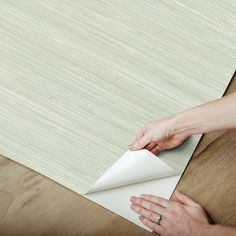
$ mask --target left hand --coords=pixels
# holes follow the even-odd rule
[[[130,201],[132,202],[131,209],[141,216],[138,218],[148,227],[155,232],[156,232],[163,236],[195,236],[202,235],[202,232],[210,226],[209,220],[208,216],[202,207],[191,199],[178,191],[175,191],[175,195],[178,201],[167,200],[163,198],[147,194],[144,194],[139,197],[131,197]],[[160,215],[161,219],[159,225],[157,222]]]

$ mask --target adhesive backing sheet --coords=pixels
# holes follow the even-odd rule
[[[143,227],[139,222],[136,215],[129,209],[129,196],[150,193],[169,198],[201,136],[194,136],[178,148],[163,152],[157,157],[146,150],[127,151],[127,145],[131,143],[144,124],[157,120],[222,96],[234,72],[236,57],[236,34],[235,23],[236,7],[234,1],[194,1],[190,0],[178,1],[134,0],[136,1],[110,0],[97,1],[93,0],[34,0],[28,1],[0,0],[0,153],[5,156],[35,170]]]

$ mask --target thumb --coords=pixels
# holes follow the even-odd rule
[[[175,191],[175,195],[180,202],[186,205],[194,206],[198,206],[200,205],[191,199],[191,198],[177,190]]]
[[[142,136],[139,140],[138,140],[133,143],[134,144],[129,145],[129,150],[134,151],[134,150],[138,150],[143,148],[148,144],[151,142],[151,138],[147,135]]]

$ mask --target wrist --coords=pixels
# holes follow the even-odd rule
[[[202,229],[202,233],[201,231],[199,236],[201,235],[202,236],[211,236],[215,235],[211,233],[214,231],[214,230],[216,226],[211,224],[207,225],[205,225]]]
[[[209,224],[204,224],[198,223],[194,226],[196,227],[191,228],[193,229],[193,236],[213,236],[212,234],[212,230],[214,230],[213,225]]]
[[[192,135],[201,133],[200,126],[199,122],[197,121],[196,117],[193,116],[192,113],[191,109],[184,111],[177,114],[172,117],[171,118],[170,132],[172,135],[176,135],[180,134],[185,136],[188,137]]]
[[[228,227],[223,226],[218,224],[208,224],[210,225],[206,225],[203,227],[202,228],[201,232],[198,233],[200,233],[199,236],[215,236],[220,235],[218,236],[225,235],[229,235],[227,236],[234,235],[235,235],[235,231],[233,231]]]

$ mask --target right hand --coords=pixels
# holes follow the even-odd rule
[[[133,144],[128,145],[129,150],[133,151],[138,150],[144,148],[155,154],[157,154],[162,151],[164,150],[173,148],[183,143],[189,136],[186,132],[176,131],[174,123],[174,118],[170,117],[171,118],[167,118],[152,122],[151,122],[144,126],[140,132],[137,136]]]

